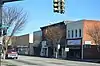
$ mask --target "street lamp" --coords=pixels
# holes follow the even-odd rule
[[[5,28],[6,26],[4,27],[2,26],[3,25],[3,22],[2,22],[2,8],[4,3],[8,3],[8,2],[14,2],[14,1],[22,1],[22,0],[0,0],[0,45],[1,47],[0,47],[0,51],[3,49],[3,28]],[[0,56],[1,57],[1,56]],[[1,59],[1,58],[0,58]]]

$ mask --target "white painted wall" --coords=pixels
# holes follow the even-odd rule
[[[42,45],[40,54],[41,56],[45,56],[48,57],[48,49],[46,41],[42,41]]]
[[[73,38],[80,38],[79,35],[79,29],[81,29],[81,34],[82,36],[80,37],[83,37],[83,21],[81,19],[80,21],[76,21],[67,23],[66,27],[67,25],[66,29],[67,33],[66,31],[66,39],[72,39],[72,29],[74,31],[74,35]],[[68,30],[70,30],[70,38],[68,38]],[[77,37],[75,37],[75,31],[77,28]]]
[[[33,33],[31,34],[29,34],[29,43],[33,43]]]

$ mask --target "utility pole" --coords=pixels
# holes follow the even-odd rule
[[[83,60],[83,55],[84,53],[83,49],[84,51],[84,46],[82,42],[81,49],[81,60]]]
[[[2,49],[3,44],[2,43],[3,36],[2,35],[3,30],[2,29],[2,3],[3,5],[2,0],[0,0],[0,63],[1,61]]]

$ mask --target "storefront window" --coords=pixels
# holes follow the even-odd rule
[[[81,29],[79,29],[79,37],[81,37]]]
[[[77,28],[75,31],[75,37],[77,37]]]
[[[91,48],[91,45],[84,45],[84,48]]]
[[[73,29],[72,31],[72,39],[73,37]]]
[[[68,38],[70,38],[70,30],[68,30]]]

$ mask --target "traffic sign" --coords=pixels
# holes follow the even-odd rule
[[[3,24],[0,28],[7,28],[8,26]]]
[[[60,44],[58,44],[58,49],[60,49]]]

